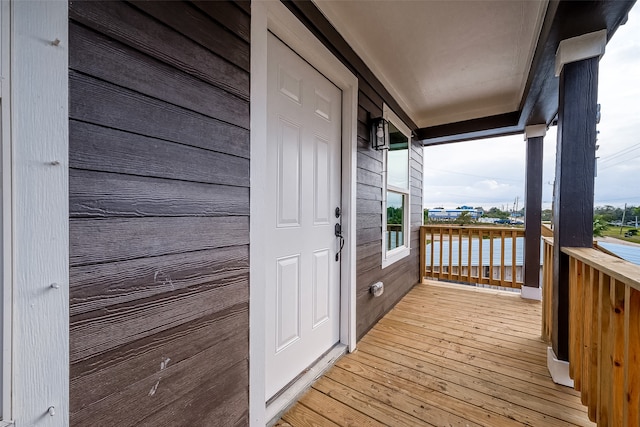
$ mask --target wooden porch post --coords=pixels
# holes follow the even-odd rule
[[[556,155],[556,176],[554,200],[554,240],[553,303],[552,314],[553,318],[552,341],[553,352],[559,361],[568,361],[569,327],[569,269],[568,256],[561,252],[561,247],[593,247],[593,221],[596,121],[598,70],[599,57],[603,54],[606,43],[606,29],[561,41],[556,57],[556,75],[560,77],[559,86],[558,133]]]
[[[540,253],[541,231],[542,188],[543,156],[543,140],[546,133],[546,124],[527,126],[525,130],[525,138],[527,142],[526,169],[525,210],[524,268],[524,275],[523,286],[521,290],[521,297],[528,299],[541,300],[540,275]]]

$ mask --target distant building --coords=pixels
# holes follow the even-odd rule
[[[477,219],[481,217],[483,213],[482,211],[469,206],[462,206],[459,208],[454,209],[434,208],[428,210],[428,219],[434,221],[439,221],[454,220],[458,218],[461,214],[465,212],[469,214],[471,219]]]

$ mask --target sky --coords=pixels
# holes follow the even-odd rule
[[[597,128],[599,132],[597,144],[598,169],[595,181],[595,206],[613,205],[621,208],[625,204],[640,206],[640,6],[636,5],[630,12],[628,22],[618,29],[609,43],[600,62],[598,100],[601,105],[601,120]],[[526,143],[521,135],[429,147],[424,147],[424,191],[423,204],[425,208],[443,207],[452,208],[464,205],[512,209],[516,203],[519,209],[524,205]],[[555,159],[557,128],[552,126],[547,132],[544,142],[543,183],[543,210],[551,207],[553,184],[555,172]]]

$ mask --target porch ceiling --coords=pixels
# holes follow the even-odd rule
[[[344,0],[313,0],[315,5],[367,66],[416,126],[418,136],[425,146],[522,132],[527,124],[550,124],[557,113],[558,97],[558,80],[554,74],[555,54],[560,40],[607,28],[608,40],[624,21],[635,0],[579,2],[551,0],[506,1],[502,0],[419,1],[397,0],[362,1]],[[295,6],[308,12],[301,2],[294,0]]]
[[[548,1],[347,1],[319,0],[315,3],[361,58],[365,61],[402,107],[419,127],[427,127],[512,112],[519,109]]]

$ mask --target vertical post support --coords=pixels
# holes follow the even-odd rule
[[[540,300],[542,296],[540,285],[540,253],[541,231],[542,192],[543,152],[543,140],[546,133],[546,124],[527,126],[525,130],[525,139],[527,143],[526,166],[525,213],[524,265],[524,278],[521,293],[522,298]]]
[[[554,247],[553,302],[552,314],[553,318],[552,343],[553,350],[558,360],[568,361],[569,335],[569,260],[567,255],[562,253],[562,247],[591,247],[593,243],[593,218],[597,93],[599,57],[603,54],[606,43],[606,29],[561,41],[556,57],[556,75],[560,77],[559,88],[558,132],[556,158],[556,181],[554,199]]]
[[[11,0],[10,110],[9,123],[1,123],[11,127],[12,221],[12,283],[3,286],[12,286],[13,333],[12,358],[12,417],[19,426],[58,427],[69,426],[69,232],[68,167],[69,116],[68,85],[68,2]],[[3,422],[10,416],[3,413]]]

